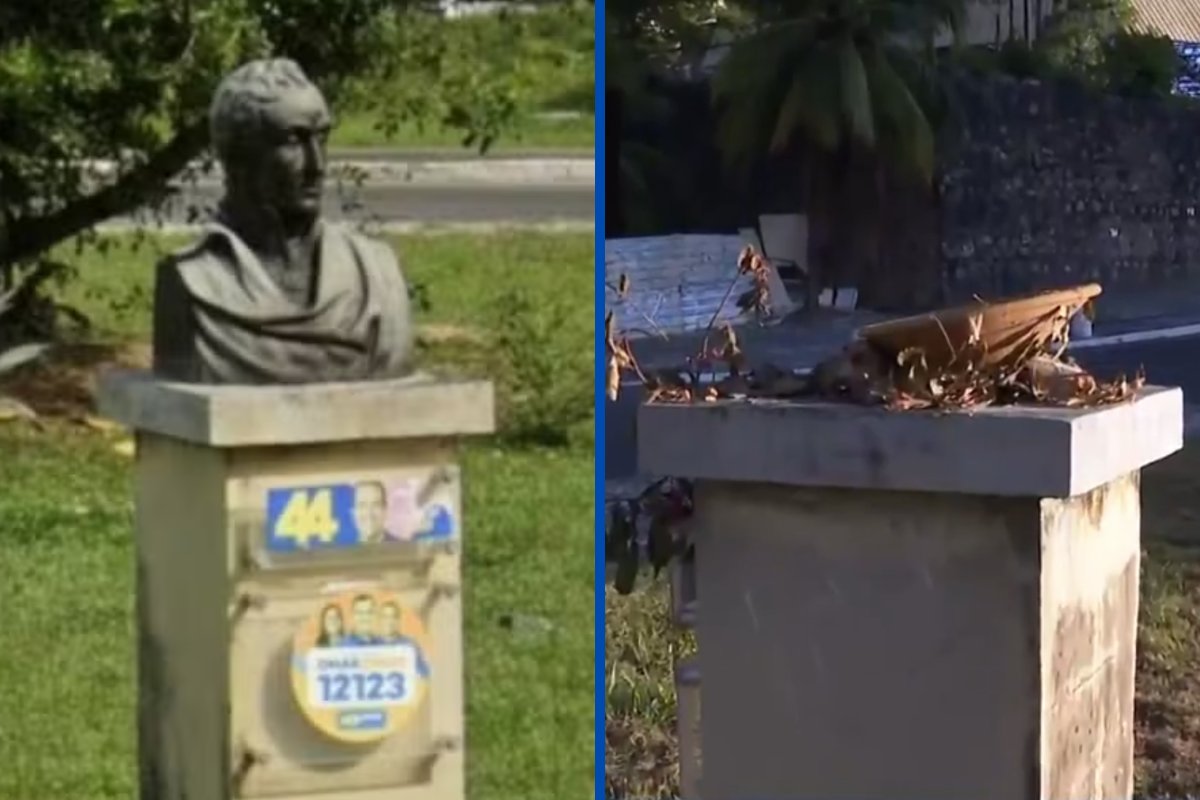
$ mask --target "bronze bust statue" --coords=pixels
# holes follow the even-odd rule
[[[195,243],[163,260],[157,267],[154,306],[153,358],[155,374],[170,380],[214,384],[285,384],[384,379],[407,374],[414,344],[407,285],[391,247],[337,224],[321,220],[320,210],[331,116],[322,95],[293,61],[282,59],[250,61],[227,76],[216,91],[210,110],[211,140],[224,173],[225,192],[215,218]]]

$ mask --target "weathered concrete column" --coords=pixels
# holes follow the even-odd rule
[[[702,691],[700,796],[708,800],[957,800],[988,797],[1009,800],[1114,800],[1131,797],[1133,777],[1133,705],[1139,562],[1139,469],[1182,447],[1182,398],[1179,389],[1149,388],[1131,403],[1100,409],[1000,408],[938,415],[819,403],[757,402],[643,406],[639,415],[639,456],[642,471],[696,479],[694,527],[699,605],[697,629]]]
[[[462,519],[455,439],[493,431],[493,391],[487,382],[447,383],[421,377],[396,381],[268,387],[213,387],[165,383],[143,373],[117,373],[104,378],[100,410],[136,431],[135,507],[138,609],[140,795],[143,799],[264,797],[315,800],[459,800],[464,796],[463,664],[460,566]]]

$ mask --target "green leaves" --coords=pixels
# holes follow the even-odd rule
[[[1126,95],[1166,97],[1172,93],[1176,81],[1185,68],[1185,63],[1172,41],[1166,36],[1128,32],[1121,32],[1107,41],[1102,48],[1104,77],[1109,89]]]
[[[848,35],[836,43],[837,61],[835,74],[841,78],[840,93],[841,107],[840,111],[847,124],[846,135],[869,147],[874,147],[876,139],[875,121],[873,112],[872,87],[868,79],[867,71],[855,40]]]
[[[349,84],[346,100],[355,110],[369,112],[381,121],[380,130],[389,136],[405,121],[419,120],[463,132],[462,145],[486,151],[494,141],[511,130],[524,114],[558,100],[570,107],[577,106],[582,82],[590,99],[594,83],[592,19],[592,6],[567,1],[533,14],[484,15],[448,21],[415,9],[390,11],[380,17],[379,37],[381,41],[368,68]],[[557,85],[547,86],[546,75],[559,79]]]
[[[770,153],[782,152],[801,140],[830,153],[852,143],[880,153],[896,167],[929,179],[933,168],[934,133],[928,115],[911,83],[913,71],[898,71],[897,62],[918,60],[936,32],[962,24],[963,0],[856,0],[837,4],[811,2],[777,6],[774,11],[791,17],[768,23],[764,29],[737,42],[713,82],[713,97],[721,112],[718,139],[731,167],[743,167]],[[898,41],[908,42],[911,53],[901,56],[892,44]]]
[[[896,60],[888,58],[884,51],[872,47],[865,54],[865,67],[870,76],[870,98],[879,132],[879,149],[888,162],[902,171],[907,170],[926,182],[931,179],[934,167],[936,137],[927,112],[917,100],[913,90],[896,67]]]
[[[139,206],[154,206],[166,196],[167,180],[202,153],[206,140],[208,103],[221,76],[248,59],[274,55],[295,59],[335,104],[347,98],[381,110],[385,126],[418,119],[463,131],[462,144],[484,150],[509,129],[535,93],[546,89],[531,85],[549,71],[591,69],[590,26],[578,22],[594,13],[592,6],[576,2],[557,3],[551,11],[451,22],[428,12],[419,0],[135,0],[56,0],[47,3],[0,3],[0,226],[11,234],[0,238],[0,283],[16,264],[33,263],[48,249],[108,217]],[[99,159],[117,165],[100,181],[89,163]],[[556,37],[573,39],[570,55],[548,44]],[[106,191],[104,182],[115,178],[117,189]]]

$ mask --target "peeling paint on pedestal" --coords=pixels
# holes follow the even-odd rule
[[[1118,798],[1131,796],[1133,788],[1133,703],[1139,567],[1139,477],[1136,473],[1074,498],[1042,501],[1042,649],[1042,797]]]

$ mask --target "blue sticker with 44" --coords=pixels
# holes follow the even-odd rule
[[[349,484],[316,487],[270,489],[267,495],[267,549],[274,552],[295,552],[304,550],[355,547],[361,543],[354,517],[355,488]]]

